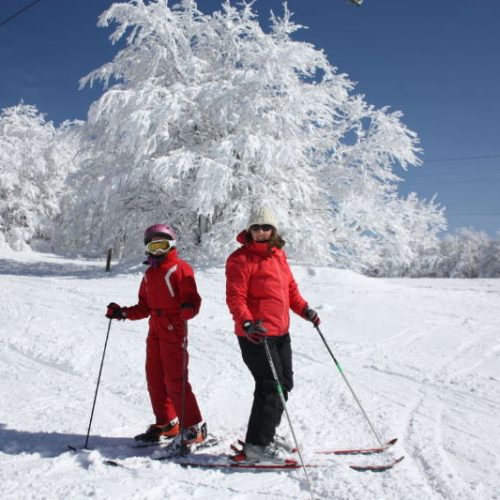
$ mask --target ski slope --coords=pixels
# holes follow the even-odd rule
[[[296,385],[287,404],[306,461],[328,465],[308,470],[314,498],[349,499],[500,499],[500,332],[500,280],[372,279],[342,270],[291,265],[303,295],[321,315],[323,332],[382,439],[400,437],[390,456],[406,456],[393,470],[382,473],[361,473],[349,469],[348,464],[384,461],[390,457],[318,457],[313,454],[316,449],[373,446],[377,443],[314,328],[296,316],[291,320]],[[0,250],[0,497],[4,499],[187,499],[294,499],[311,498],[302,471],[261,472],[191,469],[146,458],[151,449],[132,450],[130,438],[153,422],[144,377],[146,321],[112,323],[89,444],[90,451],[73,454],[66,445],[84,445],[108,323],[103,313],[110,300],[125,305],[134,304],[143,267],[129,265],[115,266],[109,275],[103,272],[105,262]],[[225,281],[223,268],[197,269],[197,278],[203,301],[201,313],[190,325],[191,380],[210,432],[226,439],[217,450],[227,452],[231,441],[244,435],[254,387],[239,352],[225,300]],[[102,463],[104,459],[121,459],[128,468],[112,468]],[[285,417],[279,430],[290,437]]]

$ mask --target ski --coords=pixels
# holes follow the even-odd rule
[[[220,443],[220,439],[214,435],[208,435],[206,439],[201,443],[193,446],[192,450],[183,450],[179,449],[173,450],[168,450],[171,443],[167,442],[167,444],[162,446],[161,444],[155,443],[151,443],[151,445],[156,444],[158,448],[165,450],[166,454],[158,456],[146,457],[142,457],[148,460],[161,461],[170,461],[175,462],[177,458],[182,458],[186,456],[195,455],[195,452],[209,448],[217,445]],[[104,459],[103,463],[110,466],[116,467],[129,468],[124,464],[122,460]],[[138,447],[132,445],[133,449]],[[150,443],[145,443],[143,444],[147,445]]]
[[[348,466],[354,470],[361,472],[371,471],[372,472],[383,472],[393,468],[397,464],[401,462],[405,458],[402,456],[396,459],[391,462],[385,464],[375,465],[354,465],[352,464]]]
[[[147,460],[166,461],[185,467],[230,469],[257,470],[295,470],[303,467],[296,459],[286,458],[278,462],[246,462],[241,448],[235,444],[230,445],[234,455],[216,454],[199,454],[195,453],[220,443],[219,438],[210,435],[205,441],[183,455],[179,449],[168,453],[168,444],[165,449],[167,453],[164,455],[151,457]],[[381,453],[397,442],[397,437],[385,443],[384,448],[366,448],[352,449],[322,450],[314,453],[326,455],[365,455]],[[359,472],[383,472],[391,469],[403,460],[403,456],[388,462],[380,464],[366,464],[362,465],[350,464],[350,468]],[[126,464],[121,460],[105,459],[103,463],[110,466],[128,468]],[[305,467],[324,467],[330,465],[326,463],[306,463]],[[241,447],[244,443],[239,439],[238,443]]]
[[[236,462],[231,461],[229,457],[222,456],[212,457],[220,461],[199,461],[192,457],[167,457],[153,458],[153,460],[168,460],[169,462],[177,464],[183,467],[204,468],[234,469],[253,470],[297,470],[303,466],[294,460],[287,459],[280,463],[258,463]],[[351,464],[349,467],[354,470],[360,472],[383,472],[391,469],[403,460],[404,455],[390,462],[385,464],[372,465],[374,464],[358,465]],[[102,462],[110,466],[130,469],[126,465],[116,460],[107,459]],[[306,463],[304,467],[311,468],[326,466],[328,464],[312,464]]]
[[[382,453],[397,442],[397,438],[395,438],[385,443],[383,447],[351,449],[325,450],[313,452],[317,454],[342,456],[340,455],[368,455]],[[374,472],[383,472],[393,468],[396,465],[404,459],[404,455],[385,464],[372,464],[360,465],[352,464],[348,466],[352,469],[361,472],[365,472],[369,471]],[[238,454],[242,454],[244,450],[238,446],[244,446],[244,441],[238,439],[238,445],[232,443],[230,446],[233,451]],[[289,453],[295,453],[297,449],[291,449]]]
[[[259,470],[295,470],[301,468],[302,466],[296,462],[290,463],[285,462],[276,464],[276,463],[271,464],[259,463],[235,463],[228,460],[227,461],[215,462],[209,462],[205,463],[199,462],[181,461],[183,462],[176,461],[179,465],[187,467],[210,468],[222,468],[220,469],[229,468],[236,469]],[[319,465],[313,464],[305,464],[306,467],[316,467]]]
[[[202,455],[190,454],[186,456],[172,456],[154,457],[150,460],[163,461],[167,461],[185,467],[201,468],[224,469],[233,469],[270,471],[283,470],[296,470],[303,467],[296,460],[290,459],[286,459],[278,463],[274,462],[270,463],[260,462],[255,463],[242,461],[233,461],[238,456],[216,455]],[[360,472],[383,472],[391,469],[403,460],[404,455],[392,461],[384,464],[370,464],[358,465],[352,464],[348,466],[354,470]],[[120,461],[109,459],[105,459],[103,463],[110,466],[128,469],[130,468]],[[330,464],[317,464],[306,463],[305,467],[309,468],[326,467]]]
[[[347,449],[325,450],[315,451],[316,454],[322,454],[327,455],[331,454],[336,455],[365,455],[382,453],[392,446],[397,442],[398,438],[395,438],[385,443],[383,447],[366,448],[352,449]]]
[[[385,451],[392,446],[398,441],[398,437],[386,442],[383,447],[365,448],[342,449],[322,450],[314,451],[315,454],[330,455],[366,455],[377,454],[381,453]],[[243,451],[237,446],[232,443],[231,449],[237,453]],[[287,451],[291,453],[297,452],[297,448],[293,448]],[[238,444],[243,447],[244,441],[238,439]]]
[[[281,462],[275,463],[270,463],[260,462],[256,463],[246,462],[239,462],[233,461],[234,456],[220,455],[198,455],[191,453],[186,456],[172,456],[152,457],[151,460],[160,461],[167,461],[184,467],[209,468],[218,468],[222,469],[229,468],[234,469],[257,470],[295,470],[302,467],[298,462],[292,459],[285,459]],[[107,466],[118,467],[129,469],[127,465],[120,460],[106,459],[102,461]],[[319,464],[305,464],[306,467],[317,467],[322,466]]]
[[[214,468],[223,468],[254,470],[294,470],[299,469],[303,466],[295,460],[291,459],[284,459],[279,462],[246,462],[240,453],[236,455],[218,455],[206,456],[179,457],[172,460],[175,463],[185,467]],[[305,464],[306,467],[316,467],[321,466],[318,464]]]

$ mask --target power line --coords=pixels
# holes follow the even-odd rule
[[[477,178],[472,179],[450,179],[444,180],[440,179],[434,180],[430,180],[406,179],[406,185],[426,187],[425,186],[443,185],[458,184],[484,183],[488,183],[495,184],[500,182],[500,179],[490,179],[482,178],[484,179]]]
[[[427,159],[423,158],[422,161],[425,163],[448,162],[455,161],[464,161],[479,160],[486,159],[499,158],[500,154],[492,154],[490,155],[485,155],[469,156],[441,158]]]
[[[454,212],[446,212],[447,217],[448,216],[500,216],[500,212],[487,212],[481,213],[475,212],[477,213],[472,213],[460,212],[462,213]]]
[[[0,22],[0,27],[6,24],[33,6],[41,0],[36,0],[31,3],[27,5],[14,14],[4,20]]]
[[[438,169],[428,170],[423,171],[416,169],[408,170],[402,174],[398,174],[404,177],[406,179],[410,179],[419,180],[423,178],[430,177],[434,178],[437,176],[453,176],[454,178],[467,176],[473,174],[478,174],[482,175],[487,174],[500,174],[500,166],[491,166],[489,167],[478,167],[472,168],[468,167],[465,171],[457,169],[451,170],[449,172],[445,172]]]

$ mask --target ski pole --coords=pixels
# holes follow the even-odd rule
[[[373,433],[376,438],[378,443],[381,448],[385,449],[379,436],[367,415],[365,411],[343,371],[343,370],[330,348],[318,325],[314,325],[321,338],[334,362],[338,370],[342,376],[346,384],[350,390],[354,398],[366,420]]]
[[[107,345],[111,326],[112,318],[110,318],[109,321],[106,337],[102,357],[98,377],[92,409],[87,433],[85,442],[84,449],[87,449],[88,442],[95,408],[97,396],[99,388],[100,382],[103,366]]]
[[[187,322],[185,322],[185,333],[183,338],[182,349],[182,378],[181,401],[181,447],[183,447],[185,428],[184,424],[185,420],[186,404],[186,395],[187,373],[187,333],[188,335],[187,326]],[[186,446],[182,451],[187,453],[188,449]]]
[[[274,379],[276,383],[276,389],[278,393],[286,415],[288,422],[295,444],[305,476],[309,489],[312,499],[313,497],[312,492],[312,488],[305,465],[299,445],[293,428],[289,414],[287,408],[285,399],[283,393],[283,388],[279,380],[267,341],[264,337],[263,341],[266,354]]]

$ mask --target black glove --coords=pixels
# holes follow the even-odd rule
[[[317,327],[321,322],[318,313],[314,310],[306,306],[303,311],[302,313],[302,317],[307,320],[312,322],[315,327]]]
[[[181,318],[185,321],[187,321],[191,319],[196,315],[194,305],[190,303],[182,303],[180,307],[181,307],[180,314]]]
[[[126,318],[126,314],[123,308],[117,304],[115,303],[110,303],[107,307],[107,311],[105,316],[110,319],[124,320]]]
[[[248,321],[243,322],[243,328],[247,338],[249,341],[255,344],[259,344],[263,341],[267,334],[267,330],[262,324],[262,320],[252,321],[246,320]]]

